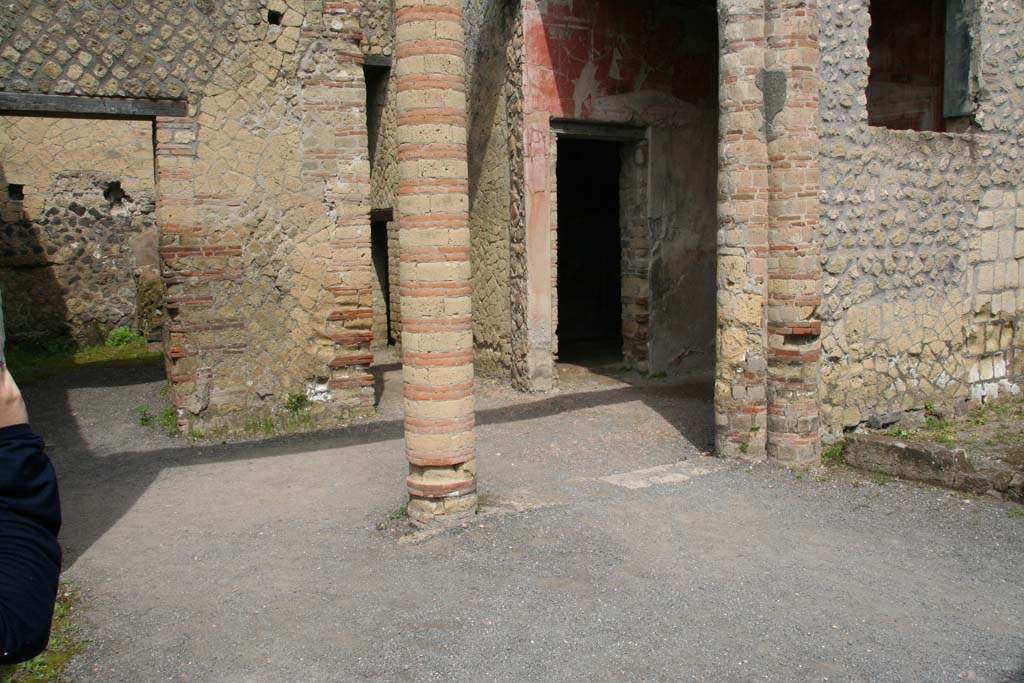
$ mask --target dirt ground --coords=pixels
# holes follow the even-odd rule
[[[66,576],[81,587],[86,651],[72,661],[69,674],[74,681],[342,681],[991,681],[1024,681],[1024,521],[1002,504],[900,482],[819,478],[778,468],[709,459],[713,427],[710,383],[657,380],[564,368],[560,391],[524,397],[497,383],[481,382],[478,400],[478,451],[484,512],[464,527],[429,537],[396,538],[394,514],[405,502],[399,370],[384,367],[380,416],[346,429],[276,438],[262,443],[196,444],[138,425],[136,407],[160,405],[162,367],[77,367],[26,389],[32,421],[46,438],[62,483]]]

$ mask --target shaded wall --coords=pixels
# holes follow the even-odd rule
[[[159,291],[152,124],[146,121],[118,121],[32,117],[0,117],[0,202],[3,208],[0,226],[0,283],[5,295],[8,337],[16,341],[72,340],[81,343],[101,342],[110,330],[119,326],[139,327],[148,334],[158,322]]]
[[[717,218],[717,115],[708,110],[694,117],[688,129],[655,129],[651,131],[651,183],[649,213],[651,240],[650,281],[651,285],[650,370],[654,372],[710,371],[714,366],[716,322]]]
[[[508,52],[512,43],[514,14],[518,3],[493,0],[471,0],[465,3],[468,124],[469,189],[473,274],[473,314],[476,371],[489,376],[508,376],[511,366],[510,336],[512,324],[509,289],[510,257],[510,172],[508,103],[509,77]]]

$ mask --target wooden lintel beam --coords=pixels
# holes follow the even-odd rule
[[[389,222],[394,221],[394,213],[393,208],[379,208],[377,209],[372,209],[370,213],[370,218],[371,222]]]
[[[188,115],[188,104],[186,100],[67,96],[59,95],[0,92],[0,115],[73,116],[111,118],[153,118],[158,116],[179,117]]]
[[[379,68],[390,69],[392,66],[392,57],[388,55],[383,55],[369,54],[364,56],[364,66],[374,68]]]
[[[552,132],[561,137],[583,139],[625,142],[643,140],[647,138],[647,131],[645,127],[626,125],[576,121],[577,120],[553,119],[550,125]]]

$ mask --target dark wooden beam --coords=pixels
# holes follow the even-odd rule
[[[647,133],[646,128],[642,127],[618,124],[583,122],[573,120],[555,119],[550,124],[551,131],[560,136],[568,138],[613,141],[634,141],[646,139]]]
[[[392,57],[388,55],[364,55],[364,67],[390,69],[392,66]]]
[[[0,115],[23,115],[106,118],[136,118],[149,119],[159,116],[168,116],[175,117],[186,116],[188,112],[188,103],[184,100],[120,98],[108,97],[88,97],[0,92]]]
[[[370,218],[371,222],[390,222],[394,220],[394,213],[393,208],[380,208],[378,209],[372,209],[370,213]]]

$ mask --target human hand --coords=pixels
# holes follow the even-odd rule
[[[28,420],[27,410],[19,388],[5,365],[0,365],[0,428],[21,424],[26,424]]]

